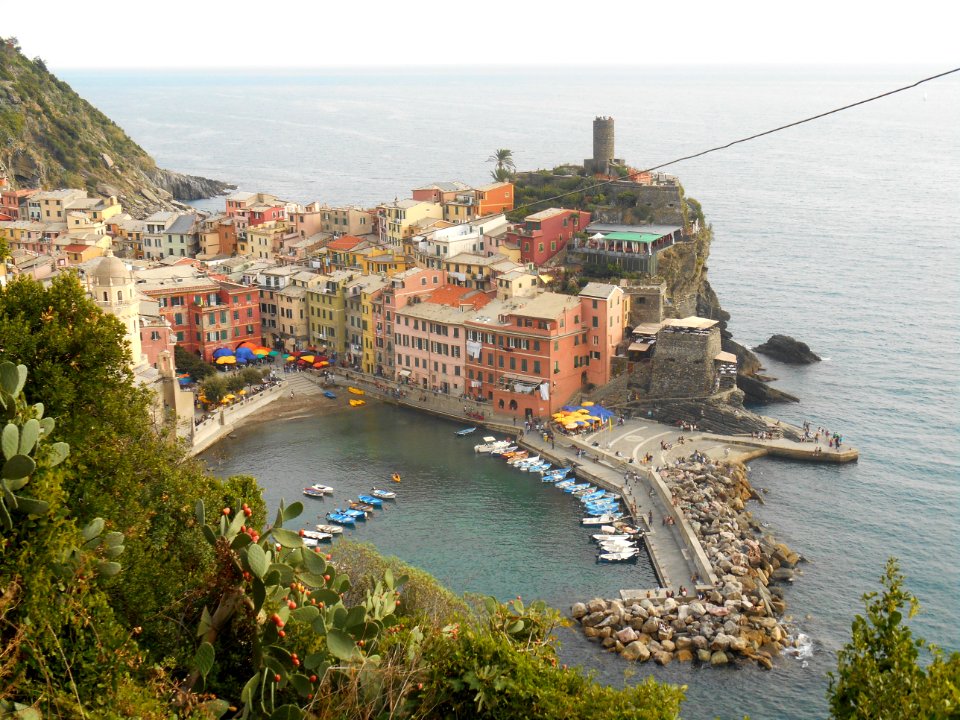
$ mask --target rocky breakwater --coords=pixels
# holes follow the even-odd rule
[[[744,465],[719,465],[690,462],[661,471],[661,476],[703,548],[718,582],[714,587],[700,586],[686,597],[652,597],[624,600],[595,599],[574,604],[571,611],[587,637],[597,639],[603,648],[620,654],[626,660],[643,662],[651,660],[659,664],[694,661],[715,666],[752,661],[769,670],[777,656],[796,642],[782,620],[786,608],[781,584],[792,582],[796,566],[803,558],[759,529],[760,525],[744,507],[751,498],[759,499],[746,477]]]

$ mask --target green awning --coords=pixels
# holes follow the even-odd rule
[[[640,242],[641,243],[650,244],[665,236],[651,233],[623,232],[612,232],[604,235],[604,240],[611,241]]]

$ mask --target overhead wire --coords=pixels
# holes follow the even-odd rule
[[[861,100],[783,125],[695,153],[678,158],[641,170],[635,171],[624,176],[598,182],[594,184],[561,193],[553,196],[532,201],[519,206],[515,210],[527,209],[532,206],[564,198],[570,195],[587,192],[602,187],[627,180],[631,180],[641,175],[681,162],[699,157],[759,138],[810,122],[914,88],[922,84],[959,72],[960,66],[919,80],[910,84]]]

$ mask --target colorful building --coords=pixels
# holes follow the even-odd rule
[[[540,266],[566,247],[567,243],[574,237],[575,233],[584,231],[590,220],[590,213],[583,211],[558,208],[552,208],[527,216],[521,225],[515,226],[513,230],[507,234],[508,241],[520,245],[520,261]]]
[[[4,214],[11,220],[29,220],[29,215],[28,202],[30,197],[41,191],[37,189],[21,189],[17,190],[4,187],[0,193],[0,213]]]
[[[413,199],[407,199],[381,206],[379,209],[385,234],[385,240],[396,247],[400,247],[415,234],[415,230],[419,222],[427,219],[440,220],[443,216],[443,209],[441,204],[434,202],[421,201]]]

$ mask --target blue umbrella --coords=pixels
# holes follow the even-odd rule
[[[236,353],[236,357],[238,362],[248,362],[256,360],[256,356],[254,352],[248,347],[242,347],[237,349]]]
[[[218,359],[221,357],[234,355],[233,349],[225,348],[217,348],[212,355],[214,359]]]

